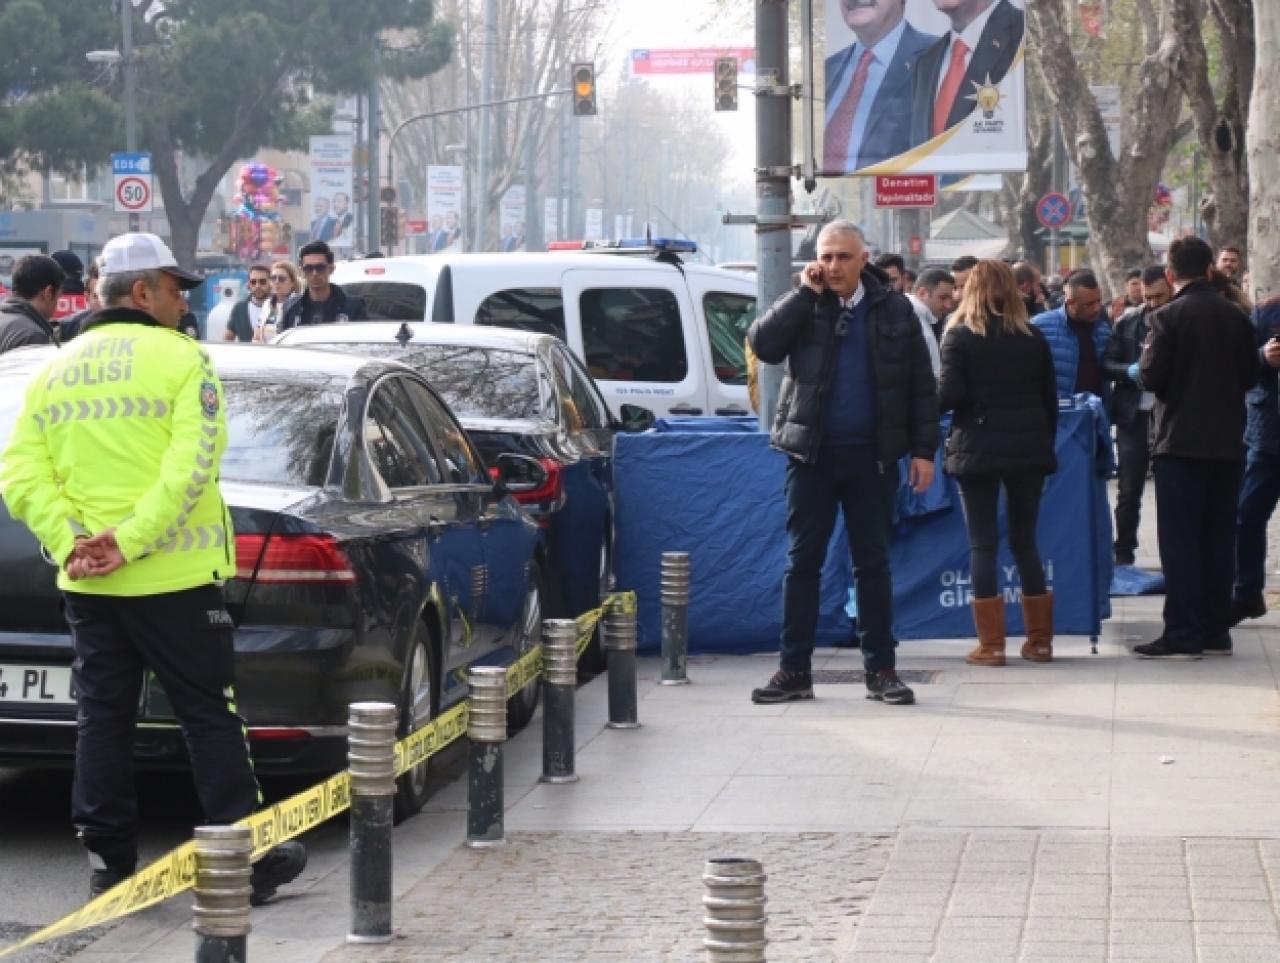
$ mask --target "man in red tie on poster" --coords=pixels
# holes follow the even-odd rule
[[[937,9],[951,20],[951,30],[920,57],[916,70],[912,118],[912,145],[918,145],[938,136],[963,121],[977,107],[973,95],[982,86],[1000,84],[1018,53],[1024,35],[1024,12],[1007,0],[933,0]]]
[[[837,0],[840,13],[857,40],[826,59],[826,116],[822,170],[829,175],[852,172],[901,154],[911,146],[911,108],[916,60],[939,39],[919,31],[904,20],[906,0]]]

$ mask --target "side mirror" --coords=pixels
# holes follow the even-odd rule
[[[623,404],[620,408],[622,430],[629,433],[638,433],[646,431],[653,427],[656,419],[654,413],[650,410],[640,406],[629,404]]]
[[[547,469],[536,459],[529,456],[511,453],[502,453],[497,458],[497,463],[492,473],[496,483],[500,488],[513,494],[535,491],[544,486],[548,479]]]

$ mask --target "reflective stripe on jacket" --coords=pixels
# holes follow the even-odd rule
[[[204,347],[141,312],[125,309],[109,309],[90,317],[82,334],[33,377],[0,467],[0,490],[12,516],[23,521],[61,565],[71,555],[77,535],[93,534],[112,527],[128,564],[107,576],[71,581],[61,569],[58,587],[81,593],[126,596],[148,595],[183,590],[225,579],[234,573],[234,534],[218,486],[219,463],[227,438],[222,387]]]

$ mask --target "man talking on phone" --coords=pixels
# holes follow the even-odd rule
[[[885,276],[867,264],[868,254],[860,229],[848,219],[827,223],[817,240],[817,259],[802,270],[800,288],[782,297],[751,327],[747,340],[762,362],[787,365],[771,436],[772,446],[789,456],[786,476],[788,559],[785,575],[780,667],[766,685],[752,692],[753,702],[767,704],[813,698],[811,663],[817,624],[820,577],[838,509],[842,510],[852,553],[858,614],[858,634],[864,660],[868,698],[899,706],[914,703],[914,694],[896,674],[888,541],[900,458],[910,454],[909,484],[920,493],[932,484],[939,431],[935,382],[926,345],[909,300],[888,288]]]

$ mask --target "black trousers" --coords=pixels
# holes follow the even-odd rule
[[[1243,467],[1240,462],[1159,455],[1154,458],[1159,549],[1166,586],[1163,641],[1171,649],[1201,653],[1204,644],[1228,630],[1235,558],[1235,515]]]
[[[787,528],[790,544],[784,583],[784,606],[780,665],[784,670],[810,672],[818,616],[821,573],[839,509],[843,515],[853,560],[859,641],[867,672],[896,667],[892,626],[892,585],[888,548],[894,494],[898,478],[896,463],[883,472],[870,445],[823,448],[815,464],[805,464],[790,458],[787,470]]]
[[[989,598],[1000,595],[997,574],[999,538],[997,514],[999,492],[1002,486],[1006,493],[1009,546],[1018,569],[1024,595],[1039,596],[1046,592],[1045,577],[1036,542],[1038,511],[1045,476],[1040,473],[1022,473],[999,476],[993,475],[964,476],[958,479],[970,547],[972,585],[975,598]]]
[[[69,592],[64,594],[75,654],[73,673],[78,699],[78,733],[71,816],[87,848],[109,866],[130,869],[137,859],[137,808],[133,763],[134,732],[145,669],[150,669],[162,684],[183,729],[198,795],[209,824],[231,824],[258,808],[261,798],[249,755],[244,722],[234,704],[232,629],[220,587],[210,585],[178,592],[138,597],[111,597]]]
[[[1116,534],[1114,548],[1117,562],[1132,563],[1138,543],[1137,535],[1140,519],[1140,508],[1150,461],[1149,412],[1137,412],[1131,424],[1116,426],[1118,460],[1117,499],[1114,513]]]

